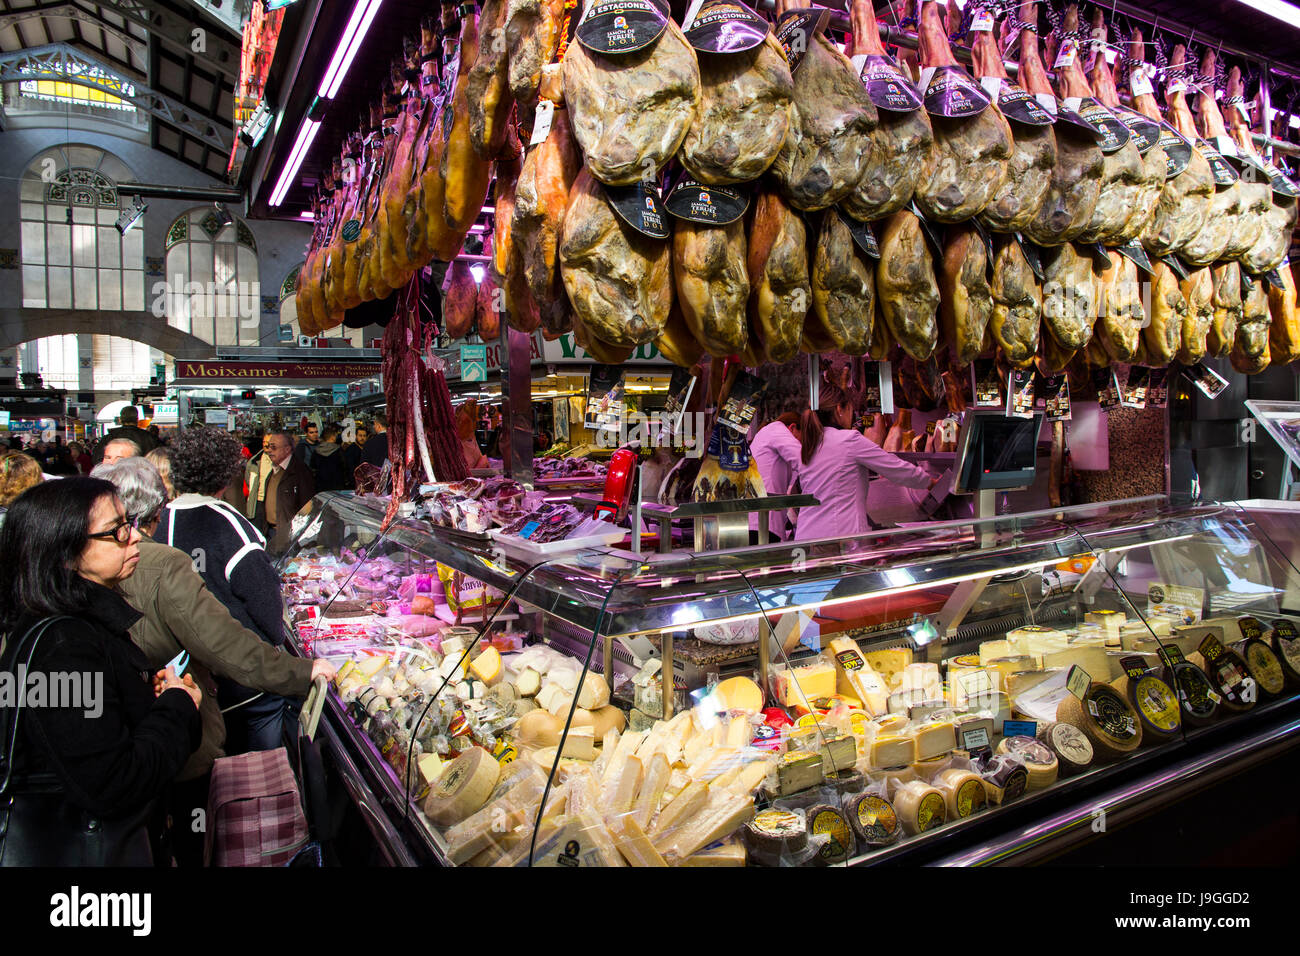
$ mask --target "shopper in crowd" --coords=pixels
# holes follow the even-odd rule
[[[140,517],[140,559],[134,574],[120,586],[129,603],[145,616],[131,628],[131,638],[145,654],[152,668],[161,667],[184,649],[192,655],[188,670],[205,693],[200,709],[203,728],[202,743],[178,775],[172,791],[170,811],[174,820],[191,821],[195,808],[206,808],[212,762],[222,754],[227,731],[220,709],[214,675],[229,678],[258,691],[303,698],[315,677],[331,678],[335,669],[326,661],[294,657],[263,642],[258,635],[238,622],[207,587],[195,569],[193,556],[151,539],[170,496],[151,460],[163,449],[156,449],[143,459],[127,459],[113,465],[98,465],[94,475],[114,484],[127,512]],[[184,825],[173,830],[173,850],[181,865],[202,865],[203,835]]]
[[[292,532],[292,520],[315,496],[314,478],[309,468],[294,455],[291,436],[284,432],[271,432],[268,451],[274,467],[266,485],[265,508],[268,550],[277,555],[287,550]]]
[[[163,484],[166,494],[166,501],[174,500],[177,496],[171,476],[171,466],[172,454],[170,449],[166,447],[159,447],[151,451],[145,456],[145,460],[155,468]]]
[[[151,423],[147,429],[148,432],[160,446],[165,444],[161,436],[160,427],[156,424]]]
[[[472,399],[455,408],[454,422],[458,438],[462,448],[466,464],[470,470],[489,468],[488,460],[478,445],[475,433],[478,420],[478,406],[476,401]]]
[[[785,412],[758,430],[750,446],[767,494],[773,496],[789,494],[794,484],[796,464],[802,453],[800,441],[800,414],[796,412]],[[770,540],[784,540],[788,537],[787,526],[787,513],[783,511],[769,512],[767,535],[760,535],[757,515],[750,516],[751,544],[766,543]]]
[[[248,461],[245,470],[244,481],[247,491],[244,513],[264,536],[267,531],[265,513],[265,494],[268,481],[274,468],[268,449],[271,442],[271,432],[260,437],[261,450]]]
[[[255,632],[266,643],[279,648],[284,644],[284,608],[279,578],[266,551],[264,538],[252,524],[221,498],[227,484],[238,479],[243,463],[237,439],[227,432],[208,426],[184,430],[173,443],[172,475],[179,496],[165,508],[153,537],[158,541],[202,559],[195,567],[212,593],[242,625]],[[226,718],[231,753],[279,747],[282,723],[296,712],[282,696],[263,694],[233,680],[218,680],[218,697]],[[284,456],[292,459],[291,446],[284,437]]]
[[[867,509],[868,484],[872,474],[878,474],[895,483],[908,488],[925,490],[937,483],[938,478],[884,450],[853,428],[853,408],[850,396],[837,385],[822,383],[818,410],[806,409],[800,422],[801,449],[794,466],[802,492],[816,497],[821,504],[800,509],[794,540],[803,541],[824,538],[842,538],[870,532],[873,528]],[[790,452],[777,452],[789,462]]]
[[[75,476],[79,473],[68,448],[60,445],[55,448],[53,456],[46,467],[47,473],[52,476],[62,477]]]
[[[109,444],[115,439],[122,438],[128,439],[134,443],[138,450],[137,454],[142,455],[158,446],[158,440],[147,431],[138,427],[138,411],[134,405],[127,405],[119,413],[120,426],[107,432],[96,454],[96,463],[104,458]]]
[[[313,457],[320,443],[320,429],[316,424],[308,422],[304,429],[304,437],[299,440],[294,449],[294,455],[311,469],[313,465]]]
[[[341,450],[346,476],[346,487],[350,489],[355,487],[355,471],[362,459],[362,450],[369,433],[364,425],[358,424],[353,428],[353,441],[343,443]]]
[[[341,431],[338,425],[331,424],[326,426],[312,453],[311,467],[316,491],[340,491],[350,487],[346,465],[339,442]]]
[[[16,727],[15,753],[3,799],[8,809],[4,865],[150,865],[155,857],[152,841],[162,830],[161,808],[167,787],[200,743],[202,693],[192,677],[180,678],[171,669],[155,675],[145,655],[131,642],[128,631],[141,618],[116,589],[137,570],[140,534],[110,482],[88,477],[73,477],[32,488],[12,504],[0,540],[0,626],[8,636],[0,666],[13,673],[21,662],[29,672],[81,674],[80,685],[91,689],[70,706],[14,707],[5,714],[6,727]]]
[[[88,475],[94,466],[94,462],[92,456],[87,452],[85,444],[81,442],[72,442],[69,446],[73,461],[81,475]]]
[[[38,462],[28,454],[21,452],[9,452],[0,462],[0,526],[4,522],[6,511],[21,494],[44,480],[44,475]]]
[[[141,446],[129,438],[115,438],[101,444],[101,460],[111,464],[123,459],[131,457],[140,457],[143,453]]]
[[[373,432],[364,444],[361,461],[382,468],[387,461],[389,456],[386,413],[376,412],[373,417],[372,422]]]

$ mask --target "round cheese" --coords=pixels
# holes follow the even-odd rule
[[[879,795],[863,793],[849,798],[845,807],[850,823],[858,837],[865,846],[878,847],[888,845],[896,841],[902,832],[896,811],[891,803]]]
[[[987,799],[984,783],[979,775],[969,770],[958,768],[949,768],[938,773],[934,780],[934,784],[944,795],[947,818],[953,820],[964,819],[985,806]]]
[[[1094,681],[1089,686],[1082,700],[1070,693],[1058,705],[1056,717],[1058,722],[1070,723],[1077,727],[1088,737],[1098,758],[1105,760],[1116,760],[1132,752],[1140,746],[1142,738],[1142,725],[1139,717],[1127,699],[1107,684]]]
[[[1218,711],[1219,696],[1204,673],[1195,665],[1185,660],[1163,670],[1162,677],[1178,694],[1184,723],[1191,726],[1204,726],[1213,721]]]
[[[980,769],[980,774],[985,786],[987,798],[993,803],[999,805],[1019,798],[1027,790],[1028,774],[1023,759],[1016,754],[1003,754],[992,757]]]
[[[592,711],[594,734],[596,741],[602,741],[609,730],[613,729],[620,733],[625,729],[626,721],[623,711],[619,707],[612,705],[607,705]],[[577,721],[575,713],[575,726]]]
[[[1252,709],[1259,696],[1258,687],[1253,695],[1247,692],[1247,679],[1253,680],[1245,662],[1237,653],[1226,647],[1213,663],[1206,661],[1199,651],[1187,655],[1187,660],[1201,669],[1221,698],[1221,707],[1232,712],[1244,712]]]
[[[854,836],[845,813],[841,808],[827,804],[818,804],[809,808],[806,812],[808,831],[814,835],[825,835],[830,838],[818,849],[816,860],[820,865],[836,865],[845,863],[856,851]]]
[[[1277,653],[1285,674],[1292,684],[1300,684],[1300,629],[1290,620],[1276,620],[1265,636]]]
[[[1285,688],[1286,678],[1279,657],[1269,645],[1260,640],[1252,639],[1235,646],[1260,690],[1269,697],[1275,697],[1281,694]]]
[[[1142,723],[1144,738],[1147,742],[1168,740],[1178,736],[1181,728],[1181,710],[1176,693],[1164,680],[1153,674],[1146,674],[1134,680],[1127,675],[1121,675],[1111,684],[1118,692],[1124,695],[1137,712]]]
[[[837,794],[843,795],[861,791],[865,785],[865,776],[860,772],[852,768],[833,772],[827,775],[825,779],[827,783],[834,787]]]
[[[424,813],[438,826],[450,826],[463,820],[483,807],[491,795],[500,774],[500,765],[494,757],[482,748],[472,747],[455,758],[440,775],[424,804]]]
[[[900,786],[894,797],[894,806],[905,832],[911,835],[917,835],[946,822],[946,805],[943,793],[937,788],[922,781],[913,781]]]
[[[801,812],[779,809],[769,809],[758,812],[753,819],[742,828],[741,837],[748,851],[758,862],[777,866],[783,857],[790,857],[803,851],[807,843],[807,828],[805,816]]]
[[[1039,726],[1037,734],[1039,739],[1050,749],[1057,758],[1059,776],[1066,777],[1085,770],[1094,760],[1094,750],[1088,738],[1076,727],[1067,723],[1046,723]]]
[[[563,726],[563,721],[546,710],[540,708],[524,714],[516,723],[510,733],[522,744],[535,747],[544,747],[557,746]]]
[[[747,677],[739,676],[720,681],[713,689],[709,696],[717,701],[719,705],[716,709],[729,711],[736,710],[756,713],[763,709],[763,694],[757,684]]]
[[[1033,737],[1025,736],[1011,736],[1003,739],[998,745],[996,752],[1000,754],[1012,754],[1020,757],[1024,763],[1027,775],[1026,786],[1031,790],[1047,788],[1057,780],[1059,765],[1055,754],[1044,744]]]

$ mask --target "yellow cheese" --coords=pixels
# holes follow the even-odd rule
[[[747,855],[745,847],[738,839],[732,838],[717,845],[700,851],[681,861],[679,865],[687,867],[713,867],[717,866],[738,867],[744,867],[747,863]]]
[[[503,671],[501,655],[495,647],[489,646],[486,650],[471,662],[470,669],[474,676],[484,684],[488,686],[493,686],[501,679]]]
[[[436,753],[425,753],[418,759],[418,767],[426,784],[432,786],[446,767],[447,763]]]
[[[1013,655],[1011,644],[1006,640],[996,640],[981,643],[979,647],[979,658],[981,667],[988,667],[995,660],[1008,657]]]
[[[610,688],[603,675],[588,672],[583,681],[582,686],[577,695],[579,707],[590,710],[595,710],[609,704],[610,698]]]
[[[922,781],[913,781],[901,785],[895,795],[892,802],[905,831],[911,835],[916,835],[945,822],[947,808],[943,793],[938,789]]]
[[[948,753],[957,746],[954,724],[946,721],[922,725],[913,735],[916,743],[917,759],[924,761]]]
[[[888,690],[894,689],[903,670],[914,661],[911,649],[903,648],[901,649],[875,650],[864,652],[863,656],[866,662],[872,669],[884,682]]]
[[[882,736],[878,735],[872,745],[870,755],[870,765],[875,768],[888,768],[906,766],[916,761],[916,744],[914,738],[902,736]]]
[[[672,772],[666,757],[661,753],[657,753],[645,763],[642,781],[633,806],[631,817],[643,828],[647,827],[663,796]]]
[[[784,706],[808,708],[816,699],[834,696],[836,692],[836,668],[824,660],[819,660],[806,666],[785,668],[778,671],[778,681]]]
[[[1122,611],[1108,610],[1098,610],[1085,613],[1085,622],[1099,625],[1105,633],[1107,638],[1106,643],[1115,646],[1119,646],[1119,636],[1124,625],[1128,623],[1127,617]]]
[[[593,761],[596,755],[594,731],[591,726],[571,726],[568,733],[564,738],[563,749],[561,753],[562,757]]]
[[[715,710],[736,710],[756,713],[763,709],[763,693],[755,682],[743,676],[720,681],[713,689],[709,696],[712,702],[718,705]]]
[[[679,862],[712,843],[728,837],[754,817],[755,811],[753,801],[747,796],[723,792],[711,795],[704,810],[685,822],[678,830],[664,850],[664,857],[672,863]]]
[[[514,683],[518,695],[523,698],[535,696],[541,687],[541,676],[537,671],[531,668],[525,668],[515,679]]]
[[[709,790],[707,783],[695,782],[687,786],[669,803],[664,807],[654,824],[651,832],[652,840],[658,848],[663,849],[673,840],[679,827],[686,821],[695,817],[708,804]]]
[[[835,664],[837,692],[844,696],[854,698],[872,715],[886,714],[888,691],[883,679],[867,660],[856,643],[850,638],[836,638],[829,643],[828,650]]]
[[[366,680],[370,680],[389,663],[389,658],[383,655],[368,655],[356,663],[357,668]]]
[[[631,817],[626,817],[616,824],[617,849],[632,867],[666,867],[667,863],[649,840],[641,826]]]

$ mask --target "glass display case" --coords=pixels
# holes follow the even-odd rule
[[[496,538],[430,526],[416,510],[384,527],[386,500],[329,493],[319,496],[281,567],[298,653],[330,657],[340,668],[323,727],[346,785],[390,862],[465,865],[865,865],[895,861],[977,863],[1029,860],[1095,831],[1098,811],[1119,820],[1177,785],[1191,786],[1297,741],[1300,679],[1300,596],[1286,521],[1262,527],[1247,508],[1230,505],[1171,507],[1158,497],[988,520],[938,523],[846,539],[768,545],[705,553],[636,554],[610,546],[525,561]]]

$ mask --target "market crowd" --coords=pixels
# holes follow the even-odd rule
[[[0,842],[0,865],[202,865],[205,838],[190,825],[196,810],[206,808],[212,768],[217,756],[277,748],[296,729],[300,704],[315,679],[333,677],[330,663],[294,657],[283,649],[288,621],[274,562],[291,541],[292,520],[319,491],[350,489],[360,465],[382,466],[387,458],[386,419],[379,412],[346,443],[338,423],[240,437],[215,427],[189,427],[167,440],[156,428],[141,429],[134,408],[92,448],[79,442],[0,443],[0,626],[0,671],[91,675],[103,691],[99,710],[58,700],[24,708],[21,696],[0,706],[0,798],[9,808]],[[184,651],[189,659],[180,669],[170,663]]]

